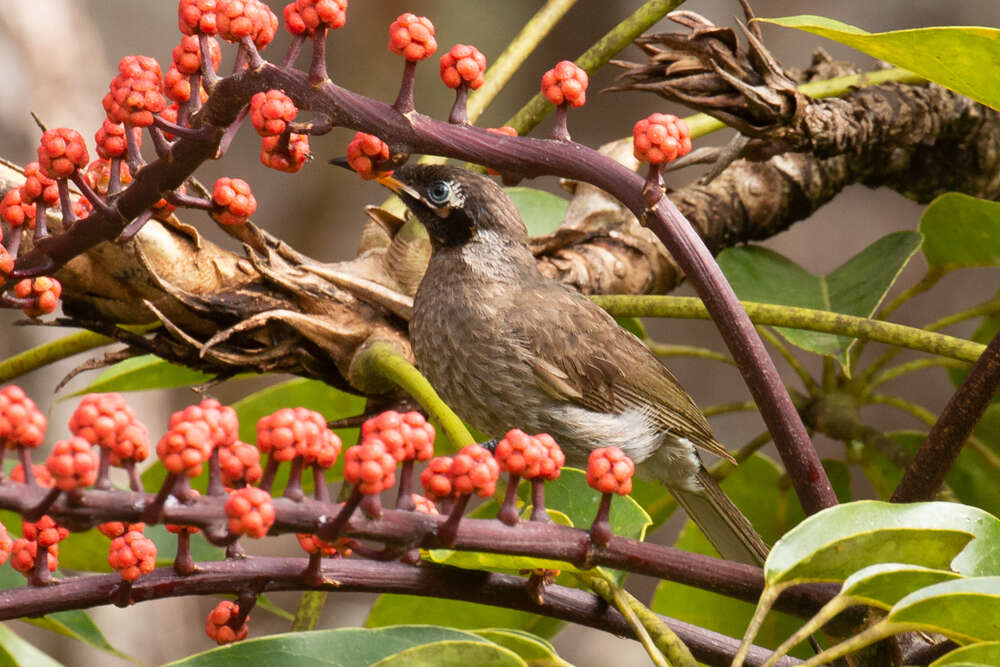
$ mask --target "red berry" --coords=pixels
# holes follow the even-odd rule
[[[181,104],[189,101],[191,94],[191,90],[190,75],[185,74],[178,70],[175,64],[171,64],[168,69],[164,77],[164,93],[176,104]],[[207,101],[208,95],[203,86],[200,86],[200,100],[203,105]],[[166,109],[158,114],[163,117]],[[172,121],[176,123],[176,118]]]
[[[27,202],[23,194],[23,187],[9,190],[0,203],[0,215],[11,230],[27,223],[33,229],[36,213],[36,207],[34,204]]]
[[[247,182],[238,178],[221,177],[216,181],[213,191],[213,203],[222,209],[217,215],[216,220],[222,224],[244,224],[257,209],[257,203]]]
[[[411,496],[414,506],[415,511],[427,514],[435,515],[439,514],[437,507],[432,500],[428,498],[415,493],[411,494]]]
[[[109,190],[110,184],[110,160],[103,158],[98,158],[91,162],[87,167],[84,177],[100,196],[106,196]],[[132,177],[128,165],[126,161],[120,161],[119,173],[121,185],[124,186],[132,182]]]
[[[97,152],[101,158],[124,157],[127,153],[127,144],[124,125],[106,118],[95,134],[95,141],[97,148]],[[137,146],[141,146],[141,131],[136,128],[132,130],[135,137]]]
[[[26,165],[24,173],[26,181],[21,189],[23,201],[29,203],[36,202],[41,198],[46,206],[55,206],[59,201],[58,187],[55,180],[46,176],[37,162],[32,162]]]
[[[232,643],[246,638],[248,634],[248,627],[249,615],[239,628],[235,629],[229,624],[237,618],[239,611],[238,605],[230,600],[221,601],[209,614],[206,623],[206,634],[220,645]]]
[[[25,539],[37,542],[41,547],[48,547],[57,544],[68,537],[69,533],[68,529],[60,526],[48,515],[44,515],[36,522],[26,522],[22,521],[22,535]]]
[[[54,278],[44,276],[32,279],[24,279],[15,285],[14,294],[20,298],[31,298],[33,303],[22,310],[30,317],[36,317],[54,312],[57,308],[62,289],[61,284]]]
[[[290,461],[297,456],[305,457],[309,451],[317,456],[325,454],[324,459],[328,458],[330,452],[323,452],[324,448],[332,444],[331,437],[335,437],[326,425],[326,421],[320,413],[302,407],[281,409],[260,419],[257,424],[257,444],[261,451],[269,454],[278,461]],[[339,453],[339,448],[333,458]]]
[[[403,13],[389,27],[389,47],[392,52],[404,56],[408,61],[415,62],[430,57],[437,49],[437,45],[434,35],[434,25],[427,17],[419,17],[411,13]]]
[[[315,535],[298,533],[297,536],[298,541],[303,550],[310,554],[320,553],[326,557],[338,556],[347,557],[351,555],[352,551],[347,545],[347,538],[341,538],[334,542],[329,542],[322,540]]]
[[[216,0],[180,0],[178,9],[179,29],[184,35],[192,35],[200,32],[209,35],[217,34],[216,13]]]
[[[381,168],[389,158],[389,148],[387,144],[376,136],[361,132],[357,132],[353,140],[347,146],[347,159],[350,166],[365,180],[370,180],[391,171]]]
[[[304,465],[311,465],[324,470],[333,466],[342,451],[342,440],[331,430],[325,429],[321,436],[307,441],[302,453]]]
[[[86,166],[90,159],[82,136],[78,131],[68,128],[57,128],[43,132],[38,150],[39,166],[43,174],[48,177],[54,179],[70,177],[76,170]]]
[[[589,82],[588,74],[571,61],[564,60],[558,63],[554,68],[547,71],[543,76],[541,82],[541,89],[544,96],[554,105],[568,104],[574,107],[581,107],[586,101],[585,93]]]
[[[81,196],[71,200],[71,205],[74,216],[78,219],[87,218],[93,210],[93,206],[85,197]]]
[[[32,470],[36,484],[41,487],[48,488],[54,487],[55,483],[47,468],[41,464],[32,464]],[[25,479],[24,470],[21,464],[18,464],[11,469],[10,476],[11,480],[15,482],[24,483]]]
[[[172,51],[173,64],[179,72],[188,75],[199,73],[201,69],[201,55],[199,39],[197,35],[189,35],[182,38],[180,42]],[[209,48],[209,57],[213,70],[217,71],[221,61],[221,50],[217,39],[209,36],[208,40]]]
[[[280,136],[270,136],[262,138],[262,147],[260,155],[261,163],[270,168],[288,173],[297,173],[303,165],[311,156],[307,135],[291,133],[286,150],[282,149]]]
[[[13,568],[27,577],[33,569],[39,546],[35,541],[19,538],[13,542],[10,561]],[[50,572],[55,570],[58,565],[58,545],[53,544],[47,548],[47,564]]]
[[[8,534],[6,527],[0,522],[0,565],[3,565],[8,559],[11,553],[13,546],[13,540]]]
[[[143,574],[147,574],[155,568],[155,561],[157,553],[157,548],[152,540],[144,536],[142,532],[131,530],[122,536],[113,538],[110,546],[108,561],[110,566],[126,581],[135,581]]]
[[[314,33],[316,28],[322,25],[329,29],[336,29],[342,27],[346,22],[346,12],[349,0],[294,0],[284,7],[284,15],[287,30],[294,35],[299,35],[307,32],[311,37]]]
[[[260,452],[255,446],[240,441],[236,441],[230,445],[218,447],[222,483],[226,486],[233,488],[239,485],[250,485],[259,481],[262,476],[262,469],[260,463]]]
[[[15,385],[9,385],[0,389],[0,438],[6,445],[9,450],[19,446],[30,447],[37,447],[42,444],[47,426],[47,419],[21,388]]]
[[[183,410],[172,414],[168,423],[169,428],[173,429],[183,422],[199,422],[208,430],[212,447],[228,445],[237,441],[239,426],[237,414],[233,408],[223,405],[217,400],[213,398],[203,399],[200,404],[189,406]]]
[[[685,121],[671,114],[654,113],[648,117],[635,123],[633,131],[634,156],[639,160],[653,164],[661,164],[669,162],[690,152],[691,148],[690,132]]]
[[[0,243],[0,283],[10,277],[10,276],[14,269],[15,257],[10,254],[5,246]]]
[[[123,57],[119,64],[119,74],[111,81],[109,94],[103,100],[105,110],[112,121],[136,127],[147,127],[153,124],[153,115],[162,111],[167,106],[163,93],[163,79],[161,69],[156,60],[147,56],[131,55]]]
[[[275,136],[282,134],[285,130],[286,124],[294,120],[298,110],[292,99],[280,90],[273,89],[266,92],[258,92],[251,98],[250,107],[250,116],[253,126],[262,137]]]
[[[557,479],[565,462],[564,454],[551,436],[543,433],[532,437],[517,429],[513,429],[499,442],[494,454],[502,471],[513,474],[520,475],[529,480],[539,479],[549,481]]]
[[[275,519],[275,513],[270,494],[266,491],[256,487],[246,487],[233,491],[225,505],[225,511],[228,518],[228,524],[230,532],[235,535],[247,535],[254,538],[261,538],[265,536]]]
[[[433,454],[433,446],[435,435],[434,427],[419,412],[413,411],[403,414],[389,410],[365,421],[361,429],[361,437],[376,436],[383,442],[397,461],[414,460],[424,461],[430,459]]]
[[[101,523],[97,527],[98,531],[110,539],[114,539],[132,531],[144,532],[145,527],[145,523],[134,523],[114,522]]]
[[[71,491],[83,487],[91,486],[96,481],[99,461],[98,456],[90,442],[80,437],[73,437],[69,439],[56,442],[46,462],[46,467],[52,475],[57,487],[64,491]]]
[[[464,84],[473,90],[477,89],[484,83],[484,75],[487,65],[486,57],[475,46],[463,44],[456,44],[451,50],[440,58],[440,76],[445,85],[454,89]]]
[[[393,486],[395,482],[395,474],[396,460],[389,452],[386,446],[380,439],[371,436],[363,439],[360,444],[348,448],[345,455],[344,480],[350,484],[358,484],[361,492],[367,495],[377,494]]]
[[[107,394],[89,394],[83,397],[70,419],[69,426],[71,432],[89,442],[112,450],[110,460],[113,465],[121,465],[127,460],[138,462],[145,460],[149,453],[148,434],[145,425],[140,422],[123,396],[116,393]]]
[[[429,498],[433,500],[440,500],[454,495],[454,491],[449,473],[453,461],[452,457],[440,456],[430,460],[427,466],[421,473],[420,478],[421,484]]]
[[[190,477],[195,477],[201,474],[203,463],[209,459],[212,447],[212,438],[207,425],[199,421],[178,423],[176,427],[170,429],[157,444],[157,453],[169,473],[176,474],[184,474]]]
[[[231,42],[236,42],[245,37],[251,37],[258,49],[262,49],[273,40],[278,24],[277,16],[272,12],[268,6],[259,0],[216,0],[216,19],[219,37]]]
[[[593,450],[589,455],[586,476],[587,484],[601,493],[617,493],[624,496],[631,492],[633,475],[635,470],[634,462],[618,447],[606,447]]]
[[[467,445],[454,456],[451,467],[448,473],[455,491],[458,495],[466,495],[475,493],[480,497],[486,497],[494,494],[496,482],[499,476],[499,467],[495,459],[490,451],[479,445]]]

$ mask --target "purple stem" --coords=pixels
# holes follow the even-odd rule
[[[186,529],[182,529],[177,535],[177,551],[173,566],[174,571],[180,575],[189,575],[196,571],[196,567],[190,552],[190,534]]]
[[[557,106],[551,136],[552,140],[567,142],[571,142],[571,137],[568,130],[567,121],[567,116],[568,104],[564,103]]]
[[[305,497],[302,487],[301,481],[303,466],[303,460],[302,456],[295,456],[291,462],[289,477],[283,496],[297,502],[302,501]]]
[[[23,520],[27,522],[37,522],[55,502],[59,497],[62,491],[57,487],[53,487],[35,507],[22,513]]]
[[[183,106],[186,114],[182,122],[180,114],[180,107],[178,113],[178,124],[182,126],[186,126],[191,115],[195,113],[201,108],[202,76],[200,71],[193,74],[189,75],[189,84],[191,93],[188,99]]]
[[[121,156],[114,156],[109,161],[109,180],[107,192],[109,197],[120,192],[122,188],[121,175]],[[132,130],[128,129],[125,131],[129,132]]]
[[[246,554],[238,540],[236,540],[227,545],[225,557],[226,559],[241,560],[246,558]]]
[[[520,480],[520,475],[510,473],[507,487],[505,497],[497,516],[500,521],[509,526],[513,526],[517,524],[519,520],[519,513],[517,505],[518,498],[517,494],[517,490]]]
[[[171,204],[175,206],[210,211],[216,207],[211,200],[176,191],[169,191],[164,194],[164,198]]]
[[[211,496],[225,496],[225,488],[222,482],[221,471],[219,459],[219,450],[217,445],[212,450],[209,460],[209,475],[207,489],[207,494]]]
[[[453,547],[457,538],[459,524],[462,518],[471,496],[467,494],[458,497],[451,510],[445,522],[439,526],[438,533],[438,537],[444,547]]]
[[[552,522],[546,510],[545,497],[544,480],[540,479],[530,479],[531,486],[532,500],[533,507],[530,519],[531,521]]]
[[[24,227],[19,227],[11,230],[7,247],[8,254],[16,258],[17,256],[22,237],[24,233]],[[36,212],[37,210],[37,204],[36,206]],[[14,275],[16,276],[16,271]]]
[[[313,49],[311,61],[309,69],[309,80],[311,84],[318,85],[329,79],[326,64],[326,39],[328,31],[326,25],[319,25],[315,30],[312,37],[313,43]]]
[[[210,54],[210,45],[211,37],[205,34],[199,33],[198,37],[201,60],[201,74],[206,91],[211,95],[215,86],[220,79],[212,64]],[[197,91],[198,96],[200,101],[200,91]]]
[[[383,509],[381,505],[380,499],[377,494],[365,494],[360,504],[360,508],[366,517],[370,519],[377,519],[381,518]]]
[[[36,243],[40,240],[47,238],[49,235],[47,228],[47,207],[43,200],[39,199],[36,203],[36,218],[33,239]]]
[[[246,61],[250,69],[256,70],[260,68],[265,62],[261,56],[252,38],[248,36],[240,38],[240,53],[244,53]],[[237,65],[240,65],[240,57],[238,54],[237,61]]]
[[[30,451],[30,448],[20,445],[17,446],[19,460],[22,466],[25,482],[28,485],[33,485],[37,484],[34,474]]]
[[[212,141],[215,134],[215,129],[203,127],[197,128],[193,128],[177,124],[163,118],[155,114],[154,119],[154,126],[165,132],[175,135],[175,137],[181,137],[196,141]],[[169,150],[169,144],[165,147]]]
[[[302,575],[303,580],[307,585],[319,587],[323,584],[323,578],[321,570],[322,562],[322,552],[318,550],[314,553],[309,554],[308,564]]]
[[[136,175],[144,163],[139,146],[137,138],[135,134],[133,126],[125,123],[125,134],[127,145],[127,161],[133,177]],[[153,117],[155,123],[159,116],[155,115]]]
[[[270,453],[262,477],[258,485],[260,488],[270,493],[280,462],[276,459],[274,454]]]
[[[229,625],[235,630],[240,628],[244,624],[255,605],[258,597],[258,592],[250,590],[244,590],[239,593],[237,600],[238,612],[234,618],[230,619]]]
[[[54,583],[48,565],[49,552],[47,547],[43,547],[36,542],[37,548],[35,560],[29,579],[29,584],[33,586],[47,586]]]
[[[396,509],[411,511],[415,509],[415,505],[412,497],[414,460],[410,459],[402,462],[400,473],[400,482],[399,489],[395,504]]]
[[[132,239],[153,216],[153,209],[147,209],[138,216],[126,226],[116,240],[119,243],[126,243]]]
[[[167,140],[166,136],[162,130],[154,124],[148,128],[153,141],[155,151],[158,158],[161,158],[169,152],[171,146],[171,142]]]
[[[319,538],[328,542],[333,542],[337,540],[347,523],[349,519],[364,497],[360,490],[360,485],[355,485],[350,496],[344,504],[335,518],[325,525],[321,525],[316,534]]]
[[[109,475],[111,449],[108,447],[101,446],[99,464],[98,475],[93,488],[99,490],[109,490],[112,486],[110,482]]]
[[[456,89],[456,95],[449,115],[448,122],[452,124],[463,125],[469,124],[467,109],[468,87],[464,82]]]
[[[280,69],[288,69],[293,65],[297,58],[306,37],[305,33],[294,36],[284,57],[280,65]]]
[[[598,510],[590,529],[590,536],[595,545],[602,547],[606,547],[610,541],[612,534],[609,519],[611,502],[613,494],[609,493],[603,493]]]
[[[144,492],[144,487],[134,460],[129,459],[122,462],[128,474],[130,487],[131,491],[142,493]]]
[[[70,194],[68,184],[68,179],[64,178],[59,178],[57,182],[64,230],[68,230],[76,220],[76,216],[73,210],[70,198]]]
[[[248,114],[248,107],[244,107],[239,113],[234,122],[227,127],[220,142],[217,155],[219,159],[224,156],[235,137],[237,133]]]
[[[180,480],[182,476],[176,474],[170,473],[154,498],[144,509],[142,515],[142,520],[147,523],[152,524],[156,524],[160,522],[162,512],[164,504],[175,488]]]
[[[403,74],[397,98],[392,108],[401,114],[408,114],[414,110],[413,86],[414,82],[416,62],[414,61],[406,60]]]
[[[325,476],[325,470],[314,464],[312,468],[314,484],[314,496],[317,501],[323,503],[329,503],[331,499]]]
[[[78,169],[71,177],[74,183],[94,208],[94,213],[99,213],[102,215],[116,215],[115,209],[107,204],[104,200],[90,185],[82,176]],[[112,174],[120,172],[112,171]]]

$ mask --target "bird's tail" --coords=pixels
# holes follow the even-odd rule
[[[681,490],[670,486],[670,491],[689,516],[699,527],[720,554],[726,559],[752,565],[761,566],[766,558],[770,548],[755,530],[748,519],[735,505],[723,491],[705,468],[701,467],[697,475],[697,480],[702,488],[697,491]]]

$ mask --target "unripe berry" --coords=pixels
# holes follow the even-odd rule
[[[257,209],[257,202],[247,181],[237,178],[220,177],[216,182],[213,191],[213,203],[222,209],[217,215],[216,220],[222,224],[244,224]]]
[[[424,461],[430,459],[433,454],[433,446],[435,435],[434,427],[419,412],[413,411],[403,414],[390,410],[364,421],[361,430],[362,437],[375,436],[381,440],[397,461],[412,460]]]
[[[586,90],[589,82],[589,78],[586,72],[571,61],[563,60],[544,74],[541,81],[541,90],[546,99],[555,105],[569,104],[574,107],[581,107],[586,101]]]
[[[290,461],[297,456],[305,456],[307,451],[315,447],[318,454],[332,434],[326,426],[326,421],[320,413],[302,407],[281,409],[260,419],[257,424],[257,444],[261,451],[269,454],[277,461]]]
[[[57,487],[64,491],[71,491],[79,488],[93,485],[97,478],[99,459],[91,444],[85,439],[78,437],[73,437],[69,439],[56,442],[46,462],[46,467],[52,475]]]
[[[295,119],[298,109],[290,97],[280,90],[273,89],[265,92],[256,93],[251,99],[250,106],[250,116],[251,122],[261,137],[278,136],[284,132],[287,124]]]
[[[191,75],[182,73],[172,62],[164,76],[164,93],[176,104],[182,104],[188,102],[191,96]],[[208,100],[208,95],[203,86],[199,85],[200,102],[203,104]],[[164,117],[165,109],[157,115]]]
[[[132,530],[119,537],[113,539],[110,546],[108,561],[110,566],[126,581],[135,581],[143,574],[147,574],[154,569],[157,550],[155,543],[140,532]]]
[[[648,117],[635,123],[633,131],[634,156],[639,160],[655,165],[669,162],[690,152],[691,148],[690,132],[685,121],[671,114],[654,113]]]
[[[421,484],[429,498],[433,500],[440,500],[454,495],[454,491],[449,473],[453,461],[451,457],[441,456],[432,459],[428,462],[427,466],[421,473],[420,478]]]
[[[140,462],[149,456],[148,434],[145,426],[139,421],[123,396],[116,393],[107,394],[89,394],[83,397],[70,419],[69,426],[71,432],[91,443],[111,449],[110,463],[121,466],[125,460]]]
[[[617,493],[624,496],[631,492],[633,475],[635,470],[634,462],[618,447],[613,446],[592,450],[589,456],[586,474],[586,482],[593,488],[602,493]]]
[[[49,178],[56,179],[69,177],[78,169],[85,167],[89,161],[89,156],[82,135],[76,130],[69,128],[57,128],[43,132],[38,150],[39,166],[43,174]]]
[[[415,62],[430,57],[437,49],[437,45],[434,35],[434,25],[427,17],[419,17],[411,13],[403,13],[389,27],[389,47],[392,52],[404,56],[408,61]]]
[[[239,610],[237,603],[227,600],[223,600],[208,615],[206,623],[206,634],[220,645],[229,644],[246,638],[248,634],[248,627],[249,615],[238,629],[234,629],[228,624],[238,616]]]
[[[386,445],[379,439],[371,436],[362,440],[360,444],[348,448],[345,454],[344,478],[347,483],[359,485],[360,492],[367,495],[378,494],[394,485],[396,460],[388,451]]]
[[[109,191],[110,185],[110,160],[105,158],[98,158],[91,162],[87,167],[84,177],[97,193],[105,197]],[[119,173],[120,183],[124,186],[132,182],[132,177],[127,162],[123,160],[120,162]]]
[[[486,497],[492,495],[495,491],[496,482],[499,476],[499,467],[491,452],[480,445],[475,444],[466,446],[454,456],[449,474],[455,492],[460,495],[468,495],[474,493],[480,497]]]
[[[43,276],[33,279],[25,279],[15,284],[14,293],[18,298],[31,298],[33,303],[22,310],[30,317],[36,317],[54,312],[57,308],[62,289],[61,284],[54,278]]]
[[[389,158],[389,146],[377,136],[361,132],[357,132],[353,140],[347,146],[347,159],[350,166],[365,180],[370,180],[388,172],[381,168]]]
[[[278,24],[277,16],[273,13],[267,5],[257,0],[216,0],[216,20],[219,36],[230,42],[236,42],[245,37],[251,37],[258,49],[262,49],[273,40]]]
[[[228,524],[230,532],[235,535],[247,535],[254,538],[261,538],[265,536],[275,519],[275,513],[270,494],[262,489],[255,487],[244,487],[233,492],[225,504],[225,511],[228,518]]]
[[[463,84],[474,91],[484,83],[484,75],[487,65],[486,57],[475,46],[463,44],[456,44],[451,50],[440,58],[440,76],[445,85],[454,89]]]

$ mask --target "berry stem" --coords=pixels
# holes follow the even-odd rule
[[[43,200],[39,199],[36,203],[36,221],[34,231],[33,240],[36,242],[49,236],[49,233],[47,229],[47,207]]]
[[[413,478],[413,471],[414,461],[411,459],[402,461],[400,473],[400,479],[399,490],[395,504],[396,509],[411,511],[416,508],[412,498]]]
[[[146,209],[123,229],[116,240],[119,243],[125,243],[131,240],[153,216],[153,209]]]
[[[306,38],[305,33],[294,36],[285,55],[282,60],[280,66],[281,69],[288,69],[293,66],[300,52],[305,39]]]
[[[227,544],[225,558],[228,559],[234,559],[241,560],[246,558],[246,554],[239,541],[237,540]]]
[[[328,31],[326,25],[321,24],[317,26],[312,37],[313,43],[313,48],[312,57],[309,70],[309,83],[315,86],[321,84],[328,79],[326,63],[326,39]]]
[[[124,466],[128,474],[129,479],[130,489],[135,492],[142,493],[145,491],[134,460],[124,460]]]
[[[183,529],[177,535],[177,550],[173,565],[173,568],[176,573],[183,576],[192,574],[196,569],[190,550],[190,534],[187,530]]]
[[[324,115],[320,118],[307,122],[300,122],[294,121],[287,124],[288,130],[293,133],[311,135],[322,135],[327,133],[335,126],[329,117]]]
[[[121,191],[122,187],[121,176],[121,156],[115,156],[110,159],[109,172],[108,196],[114,195]]]
[[[133,126],[127,123],[125,125],[125,133],[127,148],[127,161],[132,174],[135,175],[144,163]],[[154,115],[154,123],[159,116]]]
[[[325,471],[318,466],[314,465],[313,468],[314,490],[314,496],[317,501],[323,503],[330,503],[330,495],[325,476]]]
[[[54,583],[48,565],[48,559],[49,553],[47,547],[43,547],[38,543],[35,560],[29,579],[29,584],[33,586],[47,586]]]
[[[456,90],[456,95],[449,115],[448,122],[452,124],[464,125],[469,124],[469,119],[467,111],[468,87],[464,82]]]
[[[155,127],[179,137],[187,138],[196,141],[212,141],[216,132],[214,128],[208,127],[193,128],[174,123],[159,116],[154,116],[153,123]]]
[[[18,455],[23,471],[26,485],[33,485],[37,484],[34,474],[31,458],[30,449],[23,446],[17,445]]]
[[[250,613],[256,604],[259,592],[251,590],[244,590],[239,593],[237,601],[238,612],[228,623],[234,630],[238,630],[246,621]]]
[[[245,58],[251,70],[258,70],[265,62],[262,57],[253,40],[250,36],[245,36],[240,39],[240,51],[245,53]],[[192,98],[196,89],[192,88]]]
[[[18,252],[22,237],[24,233],[23,228],[19,228],[10,232],[7,248],[8,253],[13,257],[17,257]],[[15,271],[11,277],[17,277],[17,272]]]
[[[111,216],[116,215],[114,208],[108,205],[83,177],[79,170],[76,170],[70,178],[88,201],[91,203],[95,210],[106,216]],[[115,177],[112,175],[117,172],[113,170],[111,178]]]
[[[571,138],[568,130],[567,121],[568,112],[567,114],[568,105],[564,103],[557,106],[554,120],[554,124],[550,138],[560,141],[570,142]]]
[[[350,496],[334,519],[329,523],[321,527],[317,532],[317,536],[321,539],[328,542],[333,542],[337,540],[350,517],[358,506],[364,496],[361,492],[359,485],[355,485]]]
[[[210,36],[199,32],[198,36],[199,48],[201,59],[201,74],[204,88],[211,95],[215,86],[220,79],[212,64],[210,55],[211,51]],[[192,88],[192,97],[198,96],[200,99],[200,89]]]
[[[323,578],[321,570],[322,560],[322,555],[320,551],[309,554],[308,564],[302,575],[303,581],[310,586],[321,586],[323,583]]]
[[[648,208],[654,208],[665,195],[663,177],[663,169],[664,165],[661,163],[650,163],[645,184],[642,193],[644,200]]]
[[[225,488],[222,482],[218,447],[213,447],[209,460],[209,474],[207,490],[207,494],[211,496],[225,496]]]
[[[164,194],[164,198],[171,204],[175,206],[196,209],[211,211],[215,208],[211,200],[180,192],[175,191],[171,191]]]
[[[497,518],[506,525],[513,526],[517,524],[519,519],[519,514],[517,504],[517,490],[521,477],[517,474],[510,473],[508,484],[504,500],[498,513]]]
[[[531,485],[532,503],[533,507],[530,519],[531,521],[552,522],[546,510],[545,497],[544,480],[540,479],[531,479]]]
[[[613,493],[604,493],[602,497],[597,513],[590,529],[590,535],[593,542],[598,546],[605,547],[608,543],[612,535],[609,518],[610,514],[610,507]]]
[[[269,456],[261,479],[258,485],[261,489],[270,493],[276,474],[280,462],[275,457],[273,451]]]
[[[113,590],[109,597],[111,603],[120,608],[127,608],[133,604],[132,595],[132,581],[122,580],[118,586]]]
[[[170,151],[171,144],[166,138],[162,130],[155,125],[149,127],[149,131],[153,140],[154,148],[158,158],[162,158]]]
[[[99,490],[109,490],[111,486],[109,475],[111,449],[108,447],[101,446],[97,480],[95,482],[93,488]]]
[[[37,505],[29,510],[22,513],[23,520],[29,522],[37,522],[55,502],[59,498],[61,491],[57,486],[49,490],[49,491]]]
[[[231,125],[227,127],[219,144],[217,152],[217,160],[224,156],[249,112],[249,107],[244,107],[239,113],[237,117]]]
[[[360,504],[361,511],[369,518],[374,520],[382,517],[382,508],[379,496],[376,494],[365,494]]]
[[[393,105],[393,109],[402,114],[406,114],[412,112],[415,108],[414,103],[413,92],[416,63],[415,61],[406,60],[397,98]]]
[[[68,179],[64,178],[59,178],[57,183],[64,230],[68,230],[76,222],[76,217],[71,204],[68,183]]]
[[[178,115],[178,124],[182,125],[186,125],[192,115],[200,109],[202,103],[201,98],[202,76],[200,71],[190,75],[189,82],[191,91],[197,91],[197,94],[192,93],[182,107],[185,111],[183,122],[180,117],[180,108]]]
[[[292,459],[289,474],[289,478],[284,491],[284,497],[288,498],[299,503],[306,497],[302,489],[302,484],[301,480],[303,468],[303,460],[302,456],[297,456]]]
[[[160,523],[163,506],[166,501],[179,481],[181,476],[170,472],[156,495],[153,499],[144,509],[142,515],[144,522],[152,524]]]
[[[446,521],[438,528],[438,536],[444,546],[449,547],[454,546],[457,535],[459,524],[470,499],[471,495],[467,494],[458,497],[453,505]]]

